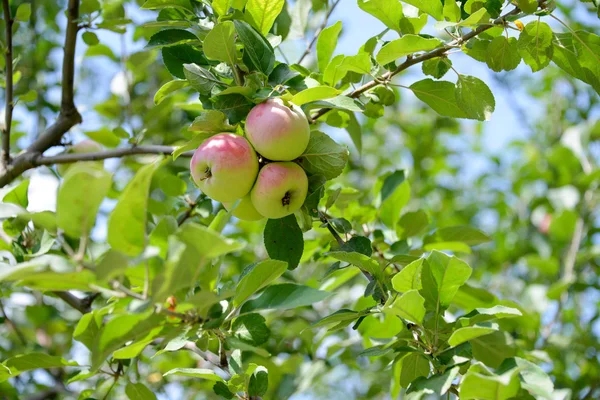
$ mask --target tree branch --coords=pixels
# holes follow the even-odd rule
[[[518,7],[491,22],[490,24],[482,25],[468,33],[454,40],[443,46],[415,57],[409,57],[393,71],[389,71],[383,75],[380,79],[370,81],[362,86],[351,92],[348,96],[352,98],[357,98],[362,94],[371,89],[381,84],[387,83],[395,76],[401,72],[414,65],[433,58],[444,56],[449,50],[459,47],[472,38],[477,36],[483,32],[497,25],[504,25],[505,21],[507,17],[519,14],[521,11]],[[332,108],[321,108],[311,118],[313,122],[330,111]]]
[[[74,104],[74,82],[75,60],[75,49],[77,38],[78,29],[77,22],[79,15],[79,0],[69,0],[67,12],[67,20],[62,71],[62,81],[61,85],[62,89],[61,104],[59,115],[55,123],[49,127],[28,147],[26,151],[14,159],[12,163],[8,164],[0,177],[0,187],[4,186],[28,170],[36,166],[34,161],[45,151],[49,148],[59,143],[62,136],[74,126],[82,121],[81,117]]]
[[[136,146],[114,149],[100,152],[86,153],[71,153],[45,157],[41,156],[36,158],[33,162],[35,166],[61,164],[78,162],[79,161],[91,161],[102,160],[112,158],[118,158],[131,155],[148,154],[158,154],[171,155],[175,149],[175,147],[158,145],[142,145],[140,146]],[[182,154],[181,156],[190,157],[193,155],[193,150]]]
[[[2,0],[3,10],[5,22],[5,34],[6,40],[5,63],[6,73],[5,108],[5,126],[2,133],[2,162],[5,167],[10,163],[10,139],[12,119],[13,109],[14,105],[13,100],[13,60],[12,31],[13,23],[14,21],[11,16],[9,0]]]
[[[307,47],[302,55],[298,60],[297,64],[301,64],[301,63],[308,54],[310,54],[312,47],[315,43],[323,30],[326,26],[329,18],[340,1],[341,0],[335,0],[331,7],[326,14],[325,18],[320,26],[316,31],[312,39],[307,46]]]
[[[3,304],[1,300],[0,301],[0,310],[2,313],[6,322],[13,330],[16,334],[23,345],[27,345],[27,341],[26,341],[25,337],[18,327],[8,316],[6,312]]]
[[[83,314],[89,313],[91,310],[91,305],[94,300],[99,294],[97,293],[91,295],[85,298],[79,298],[67,291],[54,291],[52,293]]]

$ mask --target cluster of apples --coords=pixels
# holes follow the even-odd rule
[[[310,137],[310,128],[306,117],[298,106],[278,98],[273,98],[254,107],[248,115],[245,127],[246,137],[228,133],[220,133],[204,141],[196,150],[191,161],[190,168],[192,177],[197,186],[209,197],[222,203],[229,210],[239,200],[237,207],[233,211],[233,215],[240,219],[253,221],[265,218],[275,219],[282,218],[295,212],[303,205],[308,192],[308,179],[304,169],[294,162],[306,150]]]

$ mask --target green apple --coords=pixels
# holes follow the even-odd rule
[[[279,98],[273,98],[254,107],[248,114],[245,127],[246,135],[257,152],[268,160],[279,161],[290,161],[296,159],[305,151],[310,139],[310,130],[307,118],[299,107],[291,103],[285,103]]]
[[[254,206],[251,201],[250,195],[249,194],[242,198],[237,206],[233,211],[232,215],[236,217],[241,220],[252,221],[256,221],[260,220],[265,217],[259,213]],[[236,202],[229,202],[223,204],[226,209],[230,210]]]
[[[235,201],[247,195],[255,182],[259,169],[257,156],[251,145],[243,136],[227,133],[220,133],[204,141],[194,152],[190,165],[191,174],[194,181],[203,193],[215,200],[222,203]]]
[[[87,139],[80,142],[74,145],[69,147],[63,154],[78,154],[100,152],[103,150],[103,147],[98,143],[92,140]],[[57,164],[57,170],[61,176],[65,176],[68,170],[74,163],[66,163],[64,164]],[[104,167],[104,160],[98,160],[96,161],[89,161],[88,164],[102,168]]]
[[[251,192],[251,197],[252,203],[258,212],[268,218],[273,219],[282,218],[293,213],[301,208],[306,198],[308,189],[308,179],[306,174],[300,166],[292,162],[276,162],[268,164],[261,169],[255,184]]]

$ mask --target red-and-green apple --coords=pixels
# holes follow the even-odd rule
[[[258,153],[269,160],[278,161],[291,161],[301,156],[308,144],[310,137],[310,128],[306,117],[301,109],[288,101],[287,105],[280,98],[273,98],[254,107],[248,115],[245,128],[247,138]]]
[[[260,220],[265,217],[259,213],[251,202],[250,193],[244,197],[233,211],[232,215],[242,220],[251,221],[256,221]],[[229,202],[223,204],[226,209],[230,210],[236,202]]]
[[[308,187],[308,179],[306,174],[300,166],[292,162],[275,162],[268,164],[261,169],[255,184],[251,192],[251,197],[252,203],[258,212],[268,218],[273,219],[282,218],[300,209],[307,195]]]
[[[98,143],[92,140],[86,139],[69,147],[63,154],[78,154],[100,152],[103,150],[103,147]],[[66,163],[64,164],[57,164],[57,170],[61,176],[65,176],[68,170],[74,163]],[[87,162],[91,165],[96,167],[103,168],[104,166],[104,161],[102,160]]]
[[[227,133],[221,133],[211,137],[202,143],[194,153],[190,165],[191,174],[194,181],[203,193],[215,200],[221,202],[230,202],[240,199],[249,193],[256,179],[259,169],[257,156],[251,145],[243,136]]]

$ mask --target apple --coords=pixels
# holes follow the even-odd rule
[[[292,162],[276,162],[268,164],[261,169],[255,184],[251,192],[251,199],[252,203],[258,212],[268,218],[273,219],[282,218],[298,210],[303,204],[307,195],[308,187],[308,179],[306,174],[300,166]]]
[[[307,118],[299,107],[289,102],[285,104],[281,98],[273,98],[252,108],[247,118],[245,128],[247,138],[258,153],[267,159],[275,161],[290,161],[296,159],[305,151],[310,139],[310,130]]]
[[[252,221],[256,221],[260,220],[264,218],[256,209],[252,203],[250,194],[249,194],[244,197],[233,211],[232,215],[236,217],[241,220]],[[226,209],[230,210],[236,202],[229,202],[223,204]]]
[[[92,140],[86,139],[74,145],[69,147],[63,154],[80,154],[87,153],[100,152],[104,149],[100,144]],[[74,163],[66,163],[64,164],[57,164],[57,170],[61,176],[65,176],[68,170]],[[88,161],[89,164],[100,168],[104,167],[104,160],[98,160],[96,161]]]
[[[250,192],[258,174],[258,161],[256,153],[248,141],[243,136],[227,133],[220,133],[204,141],[194,152],[190,165],[191,174],[194,181],[203,193],[215,200],[222,203],[235,201],[242,198]]]

